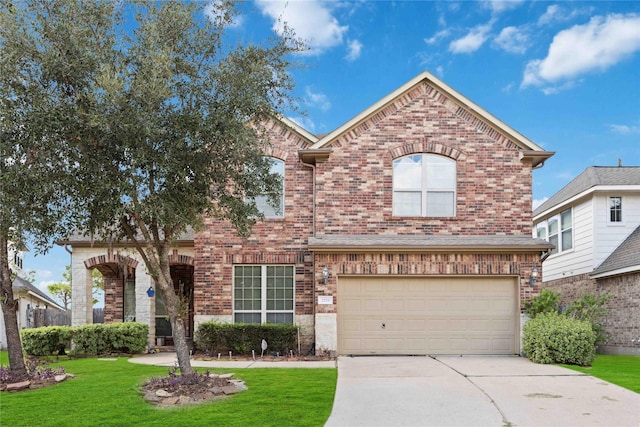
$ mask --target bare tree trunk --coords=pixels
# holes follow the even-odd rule
[[[11,274],[8,263],[8,241],[6,236],[0,234],[0,298],[6,333],[10,369],[16,378],[27,378],[27,373],[25,365],[17,319],[17,301],[14,300],[13,294]]]
[[[181,374],[189,374],[193,372],[190,359],[190,351],[186,337],[186,331],[185,324],[188,314],[188,303],[185,310],[184,304],[174,287],[170,273],[170,267],[168,261],[168,254],[164,254],[160,257],[161,269],[158,286],[162,289],[165,296],[166,306],[172,328],[173,339]]]

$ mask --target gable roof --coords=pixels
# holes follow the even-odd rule
[[[625,186],[636,185],[640,186],[640,167],[636,166],[605,167],[597,166],[590,166],[584,171],[546,201],[533,211],[534,218],[550,209],[562,204],[573,198],[598,186]]]
[[[496,132],[514,143],[521,151],[521,157],[530,159],[535,167],[553,155],[553,152],[546,152],[539,146],[483,109],[461,94],[450,87],[430,73],[425,71],[357,115],[333,131],[319,138],[317,142],[310,147],[310,149],[323,149],[337,138],[352,131],[365,121],[381,112],[385,115],[384,110],[421,85],[427,84],[434,88],[440,96],[438,98],[441,103],[448,103],[448,108],[455,109],[457,114],[470,120],[475,119],[485,125],[489,125]]]
[[[16,276],[12,283],[12,287],[14,291],[20,291],[31,294],[37,298],[59,310],[63,310],[63,308],[50,297],[45,293],[28,281],[18,276]]]
[[[589,275],[593,278],[598,278],[636,271],[640,271],[640,257],[637,256],[640,252],[640,225],[613,251],[613,253],[609,256]]]

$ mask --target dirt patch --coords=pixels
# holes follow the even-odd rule
[[[172,407],[178,405],[189,405],[200,404],[219,399],[247,390],[243,380],[235,379],[232,374],[203,374],[195,373],[191,375],[171,375],[161,378],[154,378],[146,382],[142,387],[144,398],[149,402],[160,407]]]

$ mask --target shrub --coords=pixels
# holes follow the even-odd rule
[[[124,322],[126,323],[94,324],[81,326],[74,328],[73,340],[74,346],[73,353],[77,354],[81,353],[95,355],[105,354],[114,352],[121,353],[139,353],[146,349],[148,337],[148,325],[134,322]]]
[[[571,318],[555,313],[542,313],[525,323],[523,330],[523,349],[528,358],[533,362],[546,364],[553,363],[561,363],[587,366],[591,364],[595,357],[596,351],[595,343],[596,335],[589,322]]]
[[[596,334],[596,344],[604,342],[606,338],[606,334],[600,320],[606,315],[607,309],[605,306],[608,300],[614,297],[610,294],[606,294],[598,296],[590,294],[587,294],[572,302],[565,312],[566,315],[573,318],[590,322],[593,330]]]
[[[279,352],[283,354],[296,348],[297,340],[297,326],[289,324],[235,324],[212,322],[206,322],[199,325],[195,335],[195,344],[197,349],[211,354],[233,352],[237,354],[250,354],[252,350],[261,353],[261,344],[263,339],[268,342],[268,352]]]
[[[45,327],[25,329],[21,330],[21,337],[24,353],[37,356],[65,354],[65,349],[68,345],[72,337],[72,328],[68,326],[49,326]]]
[[[524,308],[527,315],[532,319],[542,313],[558,313],[560,294],[545,288],[539,295],[532,298],[531,301],[526,302]]]

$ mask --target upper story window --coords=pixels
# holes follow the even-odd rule
[[[451,217],[455,216],[456,168],[456,161],[443,156],[431,154],[414,154],[394,160],[393,165],[393,216]]]
[[[270,265],[239,265],[234,267],[234,283],[233,288],[234,294],[233,298],[234,304],[234,323],[293,323],[294,311],[294,266]]]
[[[21,252],[17,251],[14,254],[14,262],[15,266],[19,269],[23,269],[23,257]]]
[[[573,237],[572,210],[568,209],[559,214],[549,218],[545,221],[540,222],[536,226],[536,231],[537,237],[544,239],[556,246],[550,253],[554,254],[567,251],[573,248]]]
[[[609,197],[609,223],[622,223],[622,197]]]
[[[281,178],[281,186],[279,196],[279,205],[274,207],[270,203],[270,198],[266,195],[262,195],[255,198],[256,205],[259,211],[263,214],[265,218],[284,218],[284,161],[270,157],[271,165],[270,172],[273,174],[278,174]]]

